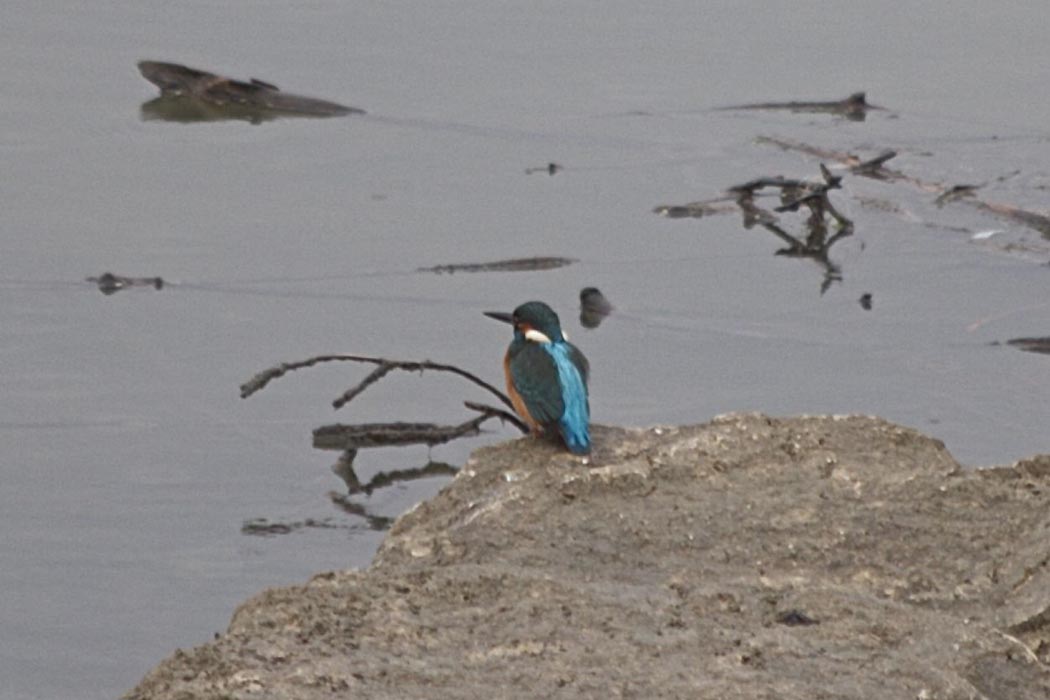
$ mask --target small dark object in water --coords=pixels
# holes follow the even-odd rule
[[[859,303],[864,310],[871,310],[873,306],[873,295],[870,293],[863,293],[859,299]]]
[[[867,104],[865,92],[856,92],[844,99],[836,101],[803,101],[773,102],[738,105],[720,108],[724,110],[788,110],[793,112],[826,113],[836,114],[855,121],[864,121],[868,110],[881,110],[885,108]]]
[[[850,167],[850,172],[857,175],[867,176],[877,179],[883,178],[883,166],[890,160],[897,156],[897,152],[892,150],[886,150],[878,155],[866,161],[863,161]]]
[[[952,186],[937,196],[934,202],[939,208],[950,202],[968,197],[973,197],[982,185],[963,184]]]
[[[672,219],[685,218],[701,218],[720,214],[735,213],[738,209],[735,204],[731,204],[720,201],[702,201],[679,205],[660,205],[653,208],[653,213]]]
[[[777,614],[775,619],[778,624],[782,624],[788,626],[806,626],[819,624],[819,620],[814,619],[801,610],[795,609],[791,609]]]
[[[325,529],[333,529],[346,528],[346,526],[336,524],[330,518],[320,519],[308,518],[301,521],[286,522],[272,521],[266,518],[255,518],[246,521],[242,524],[241,533],[247,535],[260,536],[264,537],[289,534],[299,530],[310,528]]]
[[[613,307],[600,291],[594,287],[588,287],[581,290],[580,295],[580,322],[583,327],[590,329],[597,328],[612,311]]]
[[[158,290],[162,289],[164,285],[163,279],[159,277],[153,277],[135,278],[116,275],[112,273],[107,272],[95,277],[90,277],[86,278],[87,282],[95,283],[103,294],[107,295],[111,295],[123,289],[131,287],[144,287],[148,286]]]
[[[564,169],[563,166],[553,162],[549,162],[546,166],[538,167],[530,167],[525,170],[525,174],[531,174],[539,172],[546,172],[552,176],[559,171]]]
[[[416,268],[418,272],[446,273],[450,274],[458,272],[496,272],[539,271],[559,268],[575,263],[577,259],[560,257],[533,257],[531,258],[520,258],[482,263],[469,263],[440,265],[429,267]]]
[[[1050,337],[1034,337],[1030,338],[1017,338],[1008,340],[1007,344],[1023,351],[1044,354],[1050,354]]]
[[[213,119],[247,119],[256,123],[279,114],[318,117],[340,116],[350,114],[364,114],[363,110],[323,100],[282,92],[273,84],[253,78],[247,82],[235,80],[178,64],[153,61],[140,61],[138,67],[143,76],[161,89],[161,98],[143,104],[144,117],[167,119],[177,121],[199,121]]]

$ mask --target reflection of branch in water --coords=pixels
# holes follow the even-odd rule
[[[396,518],[381,516],[370,513],[364,505],[356,502],[352,501],[348,495],[338,493],[333,491],[328,494],[332,504],[345,513],[362,518],[366,521],[370,529],[377,531],[384,531],[390,528]]]
[[[438,476],[453,476],[458,472],[458,468],[450,464],[431,461],[421,467],[406,469],[399,469],[379,472],[366,483],[362,484],[356,474],[353,463],[357,450],[346,450],[332,467],[332,471],[343,479],[347,486],[349,494],[362,494],[370,496],[376,490],[385,488],[396,483],[401,483]]]
[[[390,528],[396,518],[376,515],[368,512],[367,508],[363,504],[355,503],[346,495],[333,492],[329,492],[329,497],[332,503],[339,509],[348,514],[363,518],[371,529],[377,531],[384,531]]]
[[[283,522],[270,520],[266,518],[254,518],[243,522],[241,530],[241,534],[266,537],[287,534],[306,529],[339,529],[347,527],[336,523],[329,518],[320,519],[307,518],[301,521]]]

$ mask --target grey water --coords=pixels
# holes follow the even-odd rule
[[[1050,448],[1050,358],[991,343],[1050,333],[1050,253],[1042,236],[962,205],[932,206],[933,196],[908,186],[847,176],[833,200],[857,225],[830,253],[843,276],[821,293],[824,272],[814,261],[774,255],[783,243],[731,215],[677,221],[655,216],[652,207],[715,197],[727,187],[759,176],[814,177],[818,160],[755,142],[763,134],[872,155],[885,147],[900,151],[893,165],[929,180],[988,185],[981,195],[1046,213],[1050,188],[1050,63],[1044,3],[919,3],[721,2],[222,2],[10,2],[0,22],[0,147],[6,174],[0,184],[0,698],[115,698],[175,648],[199,644],[224,628],[237,604],[265,587],[301,583],[316,571],[366,566],[383,534],[332,499],[346,488],[330,469],[335,455],[310,449],[310,429],[332,421],[465,420],[462,399],[486,400],[470,385],[439,375],[388,377],[336,414],[328,403],[368,371],[344,364],[297,371],[245,401],[238,385],[269,365],[324,353],[349,352],[455,363],[498,384],[508,329],[481,316],[535,298],[550,302],[591,362],[593,420],[611,424],[697,423],[726,412],[877,414],[936,436],[967,466],[1002,464]],[[144,58],[178,62],[369,110],[364,117],[189,123],[144,119],[139,106],[157,94],[134,68]],[[516,437],[494,424],[484,436],[440,447],[377,451],[357,461],[362,477],[436,461],[461,465],[476,446]],[[859,123],[824,114],[717,111],[719,106],[770,101],[839,99],[859,90],[887,109]],[[565,256],[580,262],[543,272],[431,274],[416,268],[529,256]],[[353,500],[372,514],[392,518],[447,483],[436,477],[399,484]],[[600,288],[617,309],[598,329],[579,327],[577,294],[588,285]],[[84,278],[104,273],[163,277],[167,285],[103,295]],[[244,523],[257,520],[328,523],[271,538],[241,533]],[[524,174],[553,161],[564,170]]]

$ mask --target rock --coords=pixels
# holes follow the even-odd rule
[[[446,489],[398,519],[368,570],[321,573],[304,585],[266,591],[240,606],[224,636],[190,651],[178,652],[151,672],[126,698],[611,698],[849,698],[1046,700],[1050,689],[1050,456],[987,470],[962,470],[939,441],[869,416],[771,419],[760,415],[728,415],[701,426],[629,430],[595,427],[596,451],[586,462],[544,442],[527,438],[478,450]]]

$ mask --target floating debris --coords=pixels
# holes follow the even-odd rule
[[[983,185],[948,185],[938,182],[926,181],[897,170],[886,168],[884,162],[876,163],[883,155],[865,162],[856,155],[845,152],[821,148],[800,142],[776,137],[760,136],[755,142],[773,145],[783,149],[802,153],[826,160],[833,160],[849,168],[852,173],[887,181],[905,181],[922,191],[935,194],[939,203],[958,202],[967,204],[987,213],[1001,217],[1036,231],[1050,240],[1050,216],[1004,203],[985,201],[973,196]],[[994,182],[1003,182],[1016,176],[1020,171],[1015,170],[995,178]],[[892,152],[887,150],[884,155]]]
[[[818,147],[790,139],[766,136],[758,136],[755,143],[772,145],[787,151],[799,152],[826,161],[834,161],[846,167],[850,173],[883,181],[907,180],[927,191],[940,193],[942,186],[924,182],[916,178],[912,178],[899,171],[886,168],[885,163],[897,156],[897,152],[892,150],[884,150],[874,157],[866,160],[851,153]]]
[[[652,212],[665,217],[674,219],[683,218],[702,218],[717,215],[733,213],[737,211],[737,206],[725,200],[716,200],[712,201],[702,201],[689,203],[682,205],[660,205],[654,208]]]
[[[95,277],[87,277],[86,281],[97,285],[100,291],[106,295],[111,295],[121,290],[133,287],[151,287],[159,291],[166,284],[161,277],[126,277],[107,272]]]
[[[184,122],[238,119],[257,123],[282,116],[323,117],[363,114],[363,110],[324,100],[283,92],[271,83],[252,78],[247,83],[178,64],[154,61],[142,61],[137,64],[142,76],[161,89],[161,96],[142,105],[142,118]]]
[[[241,533],[246,535],[261,536],[265,537],[288,534],[301,530],[310,528],[321,529],[345,529],[347,526],[334,523],[330,518],[319,520],[310,518],[300,521],[287,522],[271,521],[265,518],[256,518],[245,521],[242,525]]]
[[[545,172],[552,176],[558,172],[564,169],[564,167],[554,162],[550,162],[546,166],[538,167],[530,167],[525,169],[525,174],[532,174],[541,172]]]
[[[482,263],[459,263],[417,268],[416,272],[430,272],[440,274],[453,274],[457,272],[467,272],[471,273],[486,272],[508,272],[539,271],[560,268],[576,263],[578,259],[561,257],[531,257],[529,258],[518,258]]]
[[[821,295],[835,282],[842,279],[841,268],[828,257],[832,244],[853,234],[853,222],[836,210],[829,197],[829,191],[841,188],[842,177],[834,175],[820,163],[821,180],[813,181],[774,177],[760,177],[728,188],[725,195],[711,200],[676,206],[658,206],[653,213],[669,216],[669,212],[698,211],[708,207],[723,207],[725,202],[731,200],[736,203],[729,210],[742,213],[744,229],[750,229],[757,225],[762,226],[789,246],[776,251],[776,255],[811,258],[824,268],[825,273],[821,288]],[[798,211],[803,208],[810,212],[804,224],[805,236],[797,236],[790,233],[781,225],[779,214]],[[756,197],[765,188],[778,189],[780,205],[770,211],[756,204]],[[835,226],[835,232],[829,231],[829,222]]]
[[[612,305],[602,293],[596,287],[586,287],[580,291],[580,322],[583,327],[590,329],[597,328],[613,309]]]
[[[952,186],[937,196],[934,202],[937,207],[942,208],[947,203],[967,197],[973,197],[982,185],[961,184]]]
[[[1008,345],[1019,349],[1028,352],[1043,354],[1050,354],[1050,337],[1032,337],[1030,338],[1017,338],[1006,341]]]
[[[872,310],[873,306],[873,295],[870,293],[863,293],[859,299],[859,303],[864,310]]]
[[[857,175],[871,177],[877,179],[884,179],[883,172],[885,163],[897,156],[897,152],[892,150],[887,150],[868,160],[859,162],[855,165],[850,166],[850,172]]]
[[[855,121],[865,121],[868,110],[884,110],[884,108],[868,104],[865,92],[856,92],[841,100],[831,101],[800,101],[772,102],[738,105],[718,108],[722,110],[784,110],[799,113],[830,113]]]

